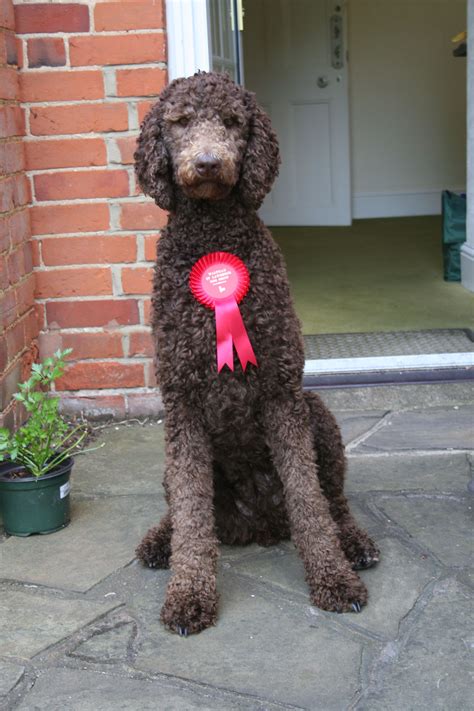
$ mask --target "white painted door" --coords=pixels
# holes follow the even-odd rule
[[[256,93],[259,100],[270,115],[280,141],[282,160],[279,179],[261,209],[261,217],[269,225],[346,225],[351,223],[351,206],[347,61],[346,56],[344,3],[326,0],[246,0],[243,39],[243,53],[245,68],[245,85]]]

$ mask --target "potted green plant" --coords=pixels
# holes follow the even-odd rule
[[[35,533],[50,533],[67,526],[70,520],[70,477],[73,464],[72,452],[77,452],[87,433],[86,425],[82,423],[73,427],[59,414],[59,397],[50,396],[50,385],[64,373],[65,359],[73,349],[59,351],[39,364],[33,364],[31,375],[27,381],[19,385],[19,391],[14,397],[23,404],[28,416],[25,424],[12,434],[7,428],[0,428],[0,508],[6,533],[23,537]]]

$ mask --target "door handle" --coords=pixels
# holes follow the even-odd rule
[[[329,85],[329,81],[327,77],[328,76],[319,76],[317,80],[317,86],[320,88],[325,88]]]

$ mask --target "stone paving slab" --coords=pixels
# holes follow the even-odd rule
[[[388,518],[394,521],[406,530],[410,536],[425,548],[427,552],[432,552],[445,566],[465,566],[474,564],[473,528],[473,498],[458,499],[453,497],[449,498],[440,498],[424,496],[417,496],[410,498],[400,496],[383,498],[378,505]]]
[[[78,658],[87,661],[100,662],[105,664],[122,661],[126,661],[129,649],[133,639],[135,630],[132,621],[114,628],[99,632],[70,652],[69,656]]]
[[[402,453],[391,453],[386,456],[374,456],[348,455],[348,472],[346,480],[346,489],[348,493],[352,492],[412,490],[438,491],[466,493],[470,475],[470,465],[465,452],[422,454],[404,452]]]
[[[472,597],[460,586],[451,581],[438,584],[432,599],[413,625],[397,659],[393,661],[380,681],[380,689],[371,693],[359,708],[374,711],[382,709],[450,709],[462,711],[472,707],[472,653],[474,642]]]
[[[411,609],[426,585],[435,579],[436,570],[431,562],[411,553],[399,542],[387,538],[376,541],[381,549],[381,561],[375,568],[359,572],[369,591],[369,603],[359,615],[347,614],[339,618],[382,637],[396,636],[400,622]],[[257,581],[276,585],[289,592],[298,594],[304,599],[308,599],[308,591],[304,576],[303,566],[295,551],[282,551],[277,549],[253,558],[245,558],[229,566],[232,570],[253,578]],[[334,615],[315,609],[314,614],[333,620]]]
[[[379,421],[384,417],[386,411],[380,410],[369,410],[364,412],[356,411],[352,411],[334,412],[340,428],[343,440],[346,445],[367,432]]]
[[[53,669],[41,673],[32,690],[25,700],[17,707],[19,711],[107,711],[192,711],[199,709],[212,711],[263,710],[273,711],[276,707],[272,704],[263,705],[256,700],[234,699],[229,695],[215,693],[213,689],[201,688],[185,689],[164,680],[137,679],[99,672],[70,669]]]
[[[164,424],[153,422],[142,426],[111,426],[99,433],[97,443],[105,442],[105,446],[83,457],[76,458],[73,474],[74,491],[79,493],[112,495],[153,494],[163,495],[162,479],[164,470]]]
[[[164,630],[158,620],[162,597],[139,594],[133,605],[146,608],[148,621],[135,664],[138,669],[150,672],[160,672],[246,694],[253,694],[271,701],[300,706],[304,708],[338,709],[357,692],[361,647],[361,641],[342,630],[337,633],[310,614],[308,605],[294,604],[264,592],[250,581],[224,573],[220,581],[220,620],[216,627],[185,639]]]
[[[390,451],[472,449],[474,445],[474,406],[469,405],[446,408],[435,408],[428,410],[401,412],[394,413],[388,418],[385,426],[375,432],[354,450],[358,452]]]
[[[0,697],[5,696],[13,689],[23,676],[25,669],[22,665],[0,660]]]
[[[117,602],[95,602],[77,599],[66,599],[55,596],[48,596],[45,591],[33,590],[26,592],[16,588],[7,588],[0,591],[0,656],[30,658],[52,645],[65,638],[117,606]]]
[[[86,591],[112,572],[133,560],[135,548],[148,528],[158,520],[164,509],[162,497],[140,496],[123,496],[93,499],[75,499],[73,488],[71,524],[67,528],[47,536],[31,536],[27,538],[11,537],[0,546],[0,575],[5,579],[12,579],[77,591]]]

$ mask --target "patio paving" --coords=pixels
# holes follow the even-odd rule
[[[244,548],[223,547],[219,566],[220,616],[216,627],[185,639],[165,631],[158,619],[170,572],[145,569],[134,558],[134,548],[149,525],[155,523],[164,509],[161,481],[164,462],[162,421],[111,425],[98,432],[105,447],[75,461],[72,485],[72,522],[68,528],[49,536],[22,538],[0,536],[0,709],[66,711],[233,709],[263,710],[290,709],[331,710],[466,709],[472,707],[473,602],[474,572],[472,526],[474,392],[457,403],[453,387],[453,402],[401,410],[387,399],[387,410],[380,406],[383,398],[336,411],[346,443],[349,465],[347,488],[355,515],[379,543],[383,555],[377,568],[360,573],[369,588],[370,602],[360,615],[326,613],[310,605],[301,564],[290,541],[266,550],[255,545]]]

